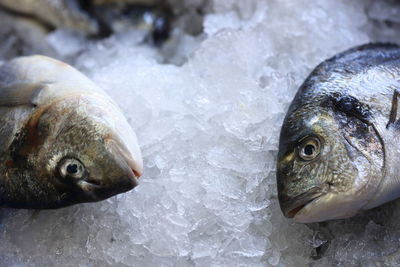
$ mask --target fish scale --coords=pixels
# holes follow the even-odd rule
[[[400,47],[396,45],[379,43],[359,46],[339,54],[323,62],[315,68],[299,89],[289,108],[281,129],[277,169],[278,196],[283,214],[299,222],[316,222],[350,217],[363,210],[372,208],[394,199],[400,197],[400,165],[398,160],[400,153],[400,123],[397,104],[399,96],[396,88],[400,88]]]

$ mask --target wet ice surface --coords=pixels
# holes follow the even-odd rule
[[[176,54],[178,63],[187,60],[183,65],[159,64],[162,57],[156,50],[140,44],[141,36],[136,34],[117,35],[100,42],[88,42],[70,33],[56,32],[47,39],[61,58],[66,59],[96,81],[119,103],[138,136],[144,158],[145,172],[137,189],[100,203],[79,205],[54,211],[33,211],[2,209],[0,213],[0,263],[5,266],[277,266],[333,265],[346,266],[352,265],[373,266],[380,263],[392,266],[400,261],[399,225],[400,203],[392,203],[351,219],[311,225],[296,224],[282,217],[276,198],[275,163],[279,131],[286,110],[297,88],[316,64],[340,51],[381,37],[373,35],[376,25],[369,21],[366,14],[367,1],[267,1],[215,0],[212,12],[205,17],[203,35],[196,38],[184,35],[181,47],[191,55]],[[375,14],[375,19],[380,19],[379,6],[374,5],[369,14]]]

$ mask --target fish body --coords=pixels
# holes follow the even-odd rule
[[[80,72],[65,63],[43,56],[19,57],[0,66],[0,206],[19,208],[57,208],[83,202],[98,201],[129,190],[136,186],[143,169],[141,154],[135,134],[116,104],[94,83]]]
[[[0,6],[17,13],[32,16],[49,25],[56,28],[64,28],[73,29],[88,34],[94,34],[98,32],[99,26],[96,21],[83,11],[78,1],[74,0],[39,0],[41,1],[33,0],[0,0]]]
[[[316,222],[350,217],[363,210],[369,209],[400,197],[400,123],[397,104],[400,99],[400,47],[392,44],[368,44],[351,49],[323,62],[315,68],[299,89],[289,108],[281,129],[277,167],[278,198],[284,215],[299,222]]]

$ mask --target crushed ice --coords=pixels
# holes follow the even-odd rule
[[[393,40],[396,27],[387,30],[389,34],[378,33],[386,14],[381,12],[381,1],[305,1],[214,0],[204,19],[204,32],[198,37],[181,34],[178,50],[158,51],[141,43],[142,35],[133,33],[119,34],[102,41],[87,41],[81,36],[65,31],[56,31],[49,36],[46,42],[59,57],[70,62],[97,82],[118,102],[138,135],[145,161],[145,173],[135,190],[99,203],[79,205],[59,210],[50,211],[0,210],[0,261],[2,266],[262,266],[351,265],[392,264],[400,262],[399,204],[393,203],[352,219],[311,225],[296,224],[282,217],[276,198],[275,163],[279,130],[286,110],[297,88],[316,64],[342,50],[373,40]],[[159,64],[165,59],[176,64]],[[384,9],[391,5],[393,1],[385,1]],[[392,20],[397,24],[396,14],[391,12]]]

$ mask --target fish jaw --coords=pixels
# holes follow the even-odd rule
[[[140,153],[134,153],[121,143],[114,139],[109,139],[105,141],[105,144],[109,150],[114,156],[116,161],[121,168],[125,169],[128,177],[129,176],[137,185],[137,181],[142,174],[143,170],[143,163],[142,158]]]
[[[289,197],[282,192],[279,195],[280,207],[285,217],[292,219],[296,222],[301,223],[311,223],[331,220],[348,218],[355,215],[364,208],[370,197],[368,187],[358,188],[354,186],[347,192],[338,192],[330,186],[321,184],[321,185],[313,187],[301,194],[295,197]]]
[[[321,189],[317,187],[313,187],[306,192],[301,194],[296,197],[292,198],[288,198],[282,194],[281,193],[279,198],[280,200],[280,204],[282,211],[285,216],[289,218],[293,218],[296,214],[308,204],[317,198],[322,195],[322,193]]]
[[[307,223],[320,222],[329,220],[342,219],[351,217],[358,213],[360,209],[365,203],[360,204],[360,202],[349,199],[338,199],[338,195],[332,192],[322,195],[311,200],[297,210],[292,215],[295,222],[303,223]]]
[[[125,175],[118,177],[118,182],[113,182],[112,186],[108,185],[103,185],[99,184],[95,181],[91,180],[80,180],[76,182],[76,185],[83,191],[87,199],[83,202],[93,202],[100,201],[119,194],[129,191],[138,185],[138,178],[133,173],[130,169],[127,170]]]

